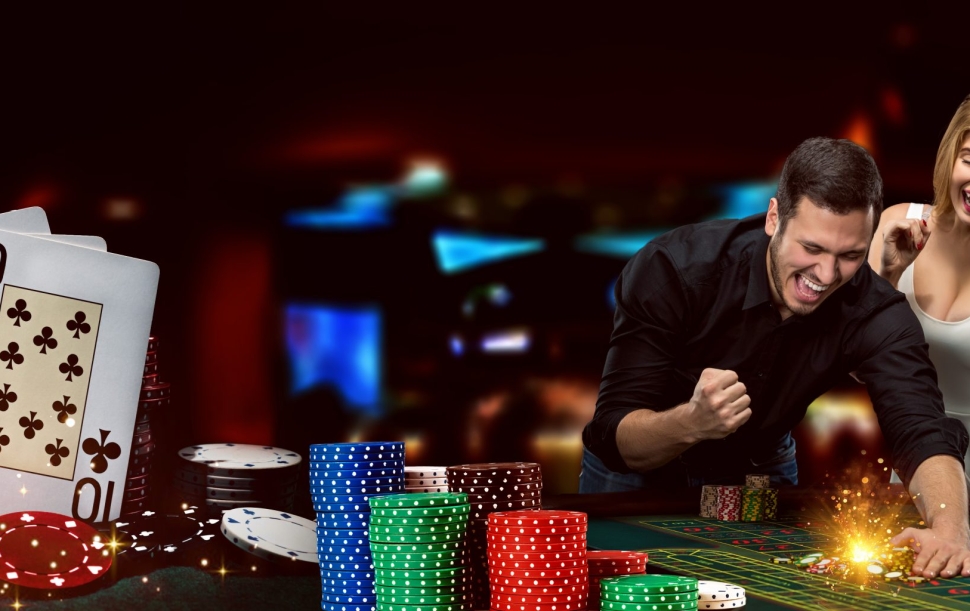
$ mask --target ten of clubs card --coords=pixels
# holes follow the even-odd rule
[[[159,274],[154,263],[34,236],[0,230],[0,513],[31,510],[50,511],[93,522],[115,519],[120,512]]]

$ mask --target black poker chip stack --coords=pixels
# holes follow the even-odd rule
[[[152,474],[152,467],[158,441],[157,434],[159,427],[155,425],[161,412],[169,408],[171,397],[170,383],[160,380],[159,339],[153,335],[149,339],[142,384],[139,400],[121,511],[122,516],[135,516],[151,508]]]

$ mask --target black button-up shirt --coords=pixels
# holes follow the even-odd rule
[[[792,316],[783,321],[771,298],[766,261],[768,241],[764,214],[740,220],[715,221],[681,227],[651,241],[627,263],[617,282],[614,326],[595,413],[583,433],[584,446],[615,472],[630,473],[616,446],[616,430],[624,415],[637,409],[664,410],[689,401],[703,368],[734,370],[748,390],[752,415],[736,432],[723,439],[699,442],[680,457],[688,465],[716,464],[727,457],[764,458],[803,417],[812,401],[853,373],[867,388],[898,473],[907,484],[922,461],[933,455],[950,455],[963,462],[969,434],[960,421],[946,417],[936,377],[920,325],[904,297],[865,263],[847,284],[840,287],[807,316]]]

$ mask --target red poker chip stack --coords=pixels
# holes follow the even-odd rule
[[[471,509],[467,536],[472,574],[472,609],[490,609],[489,556],[489,515],[497,511],[535,511],[541,507],[542,476],[540,464],[525,462],[505,463],[484,463],[449,466],[446,471],[448,487],[451,492],[465,492],[468,496]]]
[[[160,363],[158,355],[159,339],[152,335],[149,340],[141,391],[138,405],[123,499],[121,509],[121,516],[135,516],[150,508],[152,485],[152,467],[158,443],[157,426],[153,426],[160,414],[169,408],[171,391],[169,383],[160,381]]]
[[[600,580],[603,578],[631,574],[645,574],[648,561],[648,554],[644,552],[613,550],[588,550],[587,555],[587,561],[589,572],[589,592],[588,609],[600,609]]]
[[[716,519],[723,521],[740,521],[742,502],[742,486],[718,486],[717,491],[717,500]]]
[[[490,590],[490,609],[497,611],[577,611],[586,609],[589,595],[589,571],[587,567],[586,533],[588,520],[586,513],[573,511],[535,510],[523,511],[493,512],[488,517],[488,570]]]

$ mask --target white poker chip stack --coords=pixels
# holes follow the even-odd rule
[[[700,513],[700,517],[705,518],[717,518],[717,492],[718,486],[712,485],[704,485],[701,492]]]
[[[417,492],[428,493],[433,492],[437,493],[444,492],[449,492],[447,475],[446,471],[447,467],[441,466],[404,466],[404,480],[405,492]]]
[[[746,596],[744,588],[730,583],[698,580],[698,609],[723,609],[740,608],[746,606]]]

